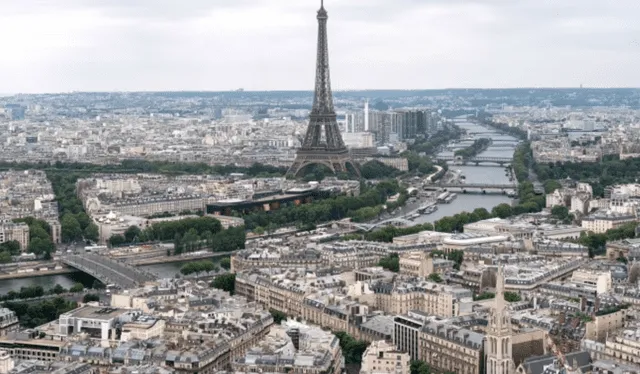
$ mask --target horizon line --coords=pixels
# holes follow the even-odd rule
[[[539,87],[460,87],[438,88],[412,88],[408,89],[396,88],[382,88],[378,89],[374,88],[358,89],[334,89],[333,92],[362,92],[385,91],[404,91],[408,92],[415,91],[460,91],[499,90],[567,90],[571,89],[580,90],[597,90],[628,89],[640,89],[640,87],[628,86],[617,86],[601,87],[559,86],[555,87],[549,86],[543,86]],[[192,90],[186,89],[184,90],[83,90],[36,92],[0,93],[0,95],[8,96],[27,95],[42,95],[65,94],[100,93],[199,93],[257,93],[280,92],[306,92],[313,93],[314,90],[291,89],[251,90],[240,89],[230,90]]]

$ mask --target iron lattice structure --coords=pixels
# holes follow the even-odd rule
[[[317,15],[318,25],[318,35],[316,73],[314,101],[306,134],[301,148],[297,152],[296,157],[287,174],[298,175],[302,169],[311,164],[321,164],[330,168],[333,173],[347,172],[347,165],[350,164],[359,177],[359,171],[356,164],[352,161],[349,151],[343,141],[338,125],[333,101],[330,78],[327,26],[328,15],[322,3]]]

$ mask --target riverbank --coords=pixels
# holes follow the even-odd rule
[[[430,214],[423,214],[413,220],[413,224],[433,223],[445,217],[452,217],[459,213],[472,211],[478,208],[483,208],[490,212],[495,206],[502,204],[514,205],[514,201],[508,195],[500,193],[488,195],[480,193],[471,195],[460,193],[449,204],[438,204],[438,210]],[[519,140],[511,136],[462,118],[458,118],[454,121],[456,126],[472,135],[471,141],[485,138],[491,141],[485,149],[477,154],[481,157],[512,158]],[[449,165],[449,176],[455,175],[458,180],[463,180],[468,184],[482,184],[505,185],[512,183],[511,171],[507,171],[497,164],[484,164],[482,165]],[[409,201],[406,207],[397,211],[392,217],[397,218],[411,214],[413,210],[430,202],[429,195],[419,193],[417,200]],[[445,146],[435,157],[440,156],[454,157],[454,153]],[[417,188],[421,191],[436,184],[429,185],[425,178],[425,185]],[[447,179],[445,175],[442,179],[447,183]],[[450,141],[449,145],[458,144]],[[504,147],[505,143],[512,147]]]
[[[55,269],[44,271],[37,271],[14,273],[4,274],[0,274],[0,280],[19,279],[24,278],[28,278],[59,275],[78,273],[80,271],[70,267],[64,267],[60,269]]]
[[[443,168],[443,167],[440,166],[435,164],[433,166],[437,169],[435,172],[429,175],[425,178],[425,180],[427,183],[431,183],[433,182],[432,179],[441,172],[442,172]]]

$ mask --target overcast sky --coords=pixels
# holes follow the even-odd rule
[[[0,0],[0,93],[26,92],[180,90],[311,90],[313,86],[317,24],[315,18],[320,0]],[[640,87],[640,0],[324,0],[329,16],[329,45],[333,89],[419,89],[473,87],[602,87]]]

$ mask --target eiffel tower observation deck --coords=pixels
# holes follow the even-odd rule
[[[348,172],[347,165],[351,165],[353,171],[359,176],[358,166],[352,161],[349,151],[343,141],[337,122],[333,101],[330,78],[327,26],[328,15],[322,0],[317,16],[318,24],[318,38],[315,89],[314,101],[306,134],[302,146],[298,149],[295,160],[287,174],[297,176],[307,165],[318,164],[327,166],[333,173]]]

